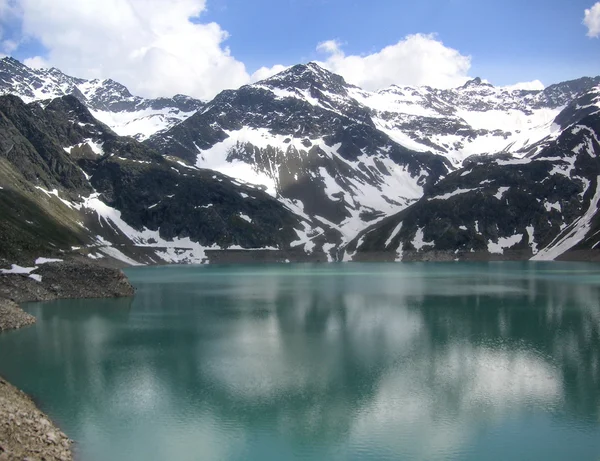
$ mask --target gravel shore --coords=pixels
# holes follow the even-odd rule
[[[69,461],[73,459],[71,448],[72,441],[49,420],[35,405],[28,396],[0,378],[0,461],[14,460],[22,461],[26,460],[33,461],[43,460],[50,461]]]
[[[118,269],[103,267],[90,263],[85,263],[78,261],[67,261],[41,264],[34,270],[26,274],[0,274],[0,298],[8,299],[18,303],[44,301],[73,298],[104,298],[133,296],[135,291],[122,271]],[[32,275],[42,280],[35,280]]]
[[[33,324],[35,323],[36,319],[31,315],[25,312],[15,303],[9,300],[0,298],[0,332],[8,330],[16,329]]]

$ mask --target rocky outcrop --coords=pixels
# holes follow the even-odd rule
[[[71,451],[71,440],[42,413],[28,396],[0,378],[0,461],[25,460],[68,461],[73,459]]]

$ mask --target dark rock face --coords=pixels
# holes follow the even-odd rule
[[[94,169],[91,181],[96,190],[104,191],[101,196],[107,204],[122,212],[122,218],[135,229],[141,230],[145,228],[158,231],[163,239],[187,238],[206,246],[217,245],[223,247],[237,245],[247,248],[279,247],[286,248],[296,237],[294,227],[299,225],[299,221],[277,201],[261,191],[254,188],[234,184],[230,178],[210,171],[195,171],[173,166],[167,160],[150,164],[138,164],[120,160],[107,159]],[[241,215],[250,217],[251,222],[244,220]]]
[[[67,154],[61,146],[61,142],[68,142],[68,138],[76,136],[72,129],[65,129],[64,125],[69,122],[60,120],[55,117],[51,118],[46,117],[42,108],[36,105],[28,107],[18,98],[14,96],[1,96],[0,101],[0,133],[0,157],[13,165],[24,177],[30,183],[49,189],[60,187],[75,193],[84,194],[91,191],[85,177],[76,165],[69,159]],[[58,126],[53,125],[58,121]]]
[[[600,87],[597,87],[589,91],[584,92],[572,100],[563,111],[559,114],[555,120],[555,123],[564,129],[573,124],[574,124],[588,116],[598,112],[600,104]]]

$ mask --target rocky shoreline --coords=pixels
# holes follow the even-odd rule
[[[8,330],[17,329],[34,324],[36,320],[33,316],[25,312],[15,303],[9,300],[0,298],[0,332]]]
[[[0,332],[16,329],[34,324],[35,318],[21,309],[17,303],[70,298],[132,297],[135,290],[121,270],[79,261],[58,261],[41,265],[34,270],[26,273],[0,274]],[[70,461],[74,458],[71,449],[72,441],[43,414],[29,397],[0,377],[0,461],[39,461]]]
[[[24,460],[71,461],[73,457],[71,450],[72,441],[50,421],[48,417],[42,413],[28,396],[1,378],[0,379],[0,461]]]
[[[74,260],[72,261],[60,261],[41,264],[26,274],[0,274],[0,298],[8,299],[17,303],[47,301],[58,299],[83,298],[97,298],[124,297],[133,296],[135,290],[121,270],[102,266],[91,263]]]

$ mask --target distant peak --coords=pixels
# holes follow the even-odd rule
[[[465,83],[461,88],[484,87],[493,87],[493,85],[487,82],[483,81],[480,77],[476,77],[476,78],[470,80]]]
[[[345,84],[345,82],[342,77],[322,67],[317,62],[310,62],[305,64],[297,64],[265,80],[272,82],[290,79],[299,79],[307,81],[335,82]]]
[[[306,67],[312,69],[310,70],[314,70],[322,72],[329,72],[324,68],[314,61],[312,61],[308,63],[307,62]]]
[[[0,58],[0,62],[4,64],[7,64],[15,66],[19,66],[24,67],[25,65],[16,59],[10,56],[7,56],[1,59]]]
[[[396,91],[402,91],[411,90],[420,87],[416,86],[415,87],[406,85],[395,84],[396,83],[392,84],[388,87],[381,90],[379,91],[381,92]]]
[[[470,80],[466,82],[463,86],[463,88],[465,88],[475,86],[479,86],[482,84],[482,80],[480,77],[476,77],[476,78]]]

